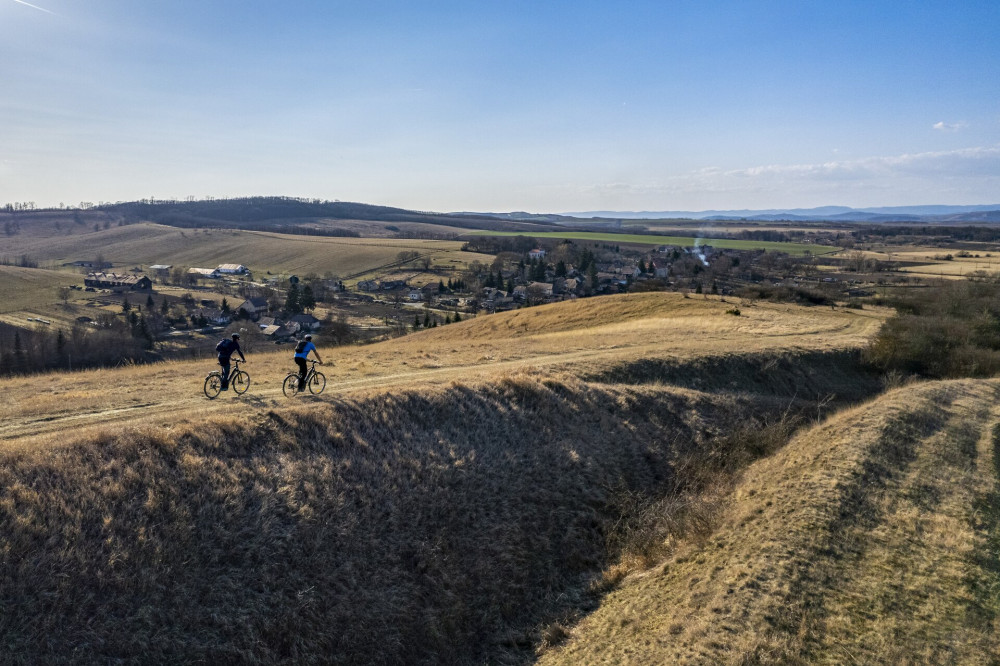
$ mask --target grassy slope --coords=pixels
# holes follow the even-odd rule
[[[676,294],[655,293],[585,299],[481,317],[370,346],[326,349],[321,332],[316,339],[325,360],[335,362],[322,368],[330,382],[326,395],[344,395],[378,386],[391,390],[402,386],[447,384],[452,381],[477,381],[495,374],[526,369],[629,382],[650,374],[656,379],[671,374],[670,366],[713,358],[725,366],[727,357],[751,354],[808,354],[855,349],[877,330],[884,315],[877,312],[765,304],[745,308],[739,318],[725,313],[732,306],[717,299],[686,299]],[[240,400],[228,395],[215,402],[206,401],[199,391],[205,374],[216,366],[213,358],[115,370],[56,374],[40,378],[27,393],[19,379],[0,379],[0,391],[9,397],[0,404],[0,438],[16,439],[34,435],[60,440],[64,428],[99,427],[110,420],[173,423],[180,419],[200,419],[236,407],[260,410],[285,405],[279,383],[292,366],[289,349],[265,345],[251,349],[247,367],[253,382],[250,392]],[[760,374],[751,368],[733,381],[749,381]],[[699,386],[699,377],[693,376],[684,385]],[[708,376],[713,380],[726,374],[716,370]]]
[[[198,399],[187,364],[51,376],[48,390],[24,392],[16,382],[3,384],[5,425],[64,424],[41,439],[17,439],[0,450],[0,639],[12,660],[301,662],[310,660],[449,663],[521,663],[581,609],[595,608],[622,554],[614,537],[625,506],[684,485],[699,462],[729,455],[726,433],[757,426],[828,392],[856,396],[872,390],[871,381],[850,368],[844,350],[862,343],[879,319],[828,310],[762,306],[737,319],[716,301],[647,294],[577,302],[486,317],[370,347],[327,351],[338,363],[325,396],[289,404],[272,384],[255,383],[246,398]],[[949,414],[981,424],[993,388],[969,382],[919,387],[837,418],[749,472],[734,509],[708,548],[681,544],[669,564],[628,580],[577,630],[564,652],[545,655],[572,661],[668,661],[673,653],[727,659],[734,655],[835,656],[822,621],[851,614],[852,591],[894,582],[877,566],[838,596],[828,595],[827,552],[866,540],[839,512],[892,496],[877,480],[908,466],[909,453],[873,466],[915,415],[930,414],[921,436]],[[250,368],[257,378],[283,375],[288,358],[255,353]],[[787,628],[804,614],[783,615],[790,599],[812,599],[801,639]],[[677,377],[694,386],[700,368],[713,369],[711,393],[668,385]],[[672,576],[678,596],[661,597],[643,587]],[[671,622],[660,617],[678,603],[688,603]],[[92,404],[98,424],[78,427]],[[739,614],[721,623],[715,606]],[[797,364],[779,356],[798,348]],[[842,566],[846,556],[830,556],[830,566]],[[733,580],[733,601],[721,582]]]
[[[710,539],[679,549],[674,556],[607,596],[600,609],[574,629],[568,644],[545,655],[541,663],[995,663],[1000,606],[997,545],[1000,536],[995,402],[1000,389],[995,382],[962,381],[914,386],[898,390],[797,436],[783,451],[750,467],[735,494],[735,501]]]
[[[0,313],[19,311],[28,308],[50,308],[60,302],[58,288],[62,286],[83,285],[83,275],[50,270],[21,268],[10,266],[0,266]],[[71,299],[80,298],[80,293],[72,292]]]
[[[401,251],[416,251],[423,255],[430,254],[435,264],[459,257],[467,261],[488,259],[484,255],[460,252],[461,243],[454,241],[320,237],[241,231],[180,229],[149,222],[88,232],[73,228],[71,234],[40,235],[26,234],[0,238],[0,254],[15,256],[26,253],[38,261],[59,263],[93,259],[99,254],[116,264],[143,265],[162,263],[184,266],[213,267],[221,263],[241,263],[261,273],[265,270],[323,274],[329,271],[339,275],[346,275],[368,270],[393,262]]]

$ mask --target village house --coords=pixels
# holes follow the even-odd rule
[[[114,273],[89,273],[85,278],[84,282],[87,287],[107,289],[118,292],[129,291],[149,291],[152,287],[152,282],[147,276],[141,275],[121,275]]]
[[[667,278],[669,275],[669,264],[662,260],[655,261],[651,260],[648,266],[648,271],[653,274],[654,277],[659,278]]]
[[[275,342],[281,342],[289,340],[295,334],[296,330],[283,325],[272,325],[262,329],[262,333],[266,338]]]
[[[554,286],[552,283],[542,282],[531,282],[527,288],[529,291],[533,291],[542,295],[548,298],[552,297],[554,293]]]
[[[386,291],[406,288],[408,287],[406,279],[393,279],[391,280],[387,279],[379,282],[379,289]]]
[[[257,325],[262,329],[266,328],[270,326],[280,326],[282,322],[278,319],[274,317],[268,316],[261,316],[257,321]]]
[[[174,266],[170,265],[164,265],[156,264],[149,267],[150,271],[158,278],[163,279],[169,277],[170,272]]]
[[[357,288],[362,291],[366,291],[371,292],[379,290],[379,283],[375,280],[362,280],[357,283]]]
[[[546,254],[546,250],[537,248],[532,250],[528,252],[529,259],[533,259],[536,260],[545,258]]]
[[[297,314],[290,318],[289,323],[297,325],[299,330],[310,331],[314,331],[320,328],[321,324],[320,320],[310,314]]]
[[[251,297],[239,305],[236,309],[236,311],[244,310],[250,317],[255,319],[268,311],[268,303],[266,298],[262,297]]]
[[[423,300],[423,293],[418,289],[411,289],[408,294],[407,298],[411,301],[416,302]]]
[[[232,320],[231,315],[215,308],[199,308],[191,314],[192,321],[203,320],[207,325],[222,326],[228,325]]]

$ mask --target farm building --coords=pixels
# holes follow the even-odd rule
[[[217,269],[195,268],[189,268],[187,272],[188,276],[193,276],[197,278],[208,278],[215,279],[221,277]]]
[[[121,275],[114,273],[97,272],[87,274],[84,281],[86,286],[96,288],[107,289],[115,291],[138,291],[149,290],[153,287],[151,281],[147,276],[141,275]]]
[[[151,265],[149,268],[157,277],[164,278],[168,277],[170,272],[172,268],[172,265]]]
[[[249,273],[249,269],[245,266],[241,264],[221,264],[215,269],[219,274],[234,275],[244,275]]]

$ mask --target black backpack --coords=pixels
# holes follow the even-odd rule
[[[233,341],[230,339],[223,339],[217,344],[216,349],[217,352],[223,355],[229,355],[232,353],[233,345]]]
[[[307,344],[307,340],[301,340],[297,342],[295,349],[295,353],[300,353],[304,352]]]

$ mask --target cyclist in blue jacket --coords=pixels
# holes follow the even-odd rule
[[[296,345],[294,359],[299,368],[299,390],[305,389],[305,380],[307,373],[307,359],[310,352],[313,352],[320,364],[323,364],[322,360],[315,345],[313,344],[311,335],[308,334]]]

